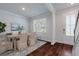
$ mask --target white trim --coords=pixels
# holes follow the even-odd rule
[[[51,42],[51,45],[53,45],[57,42],[53,41],[55,42]]]
[[[56,41],[55,36],[56,35],[55,28],[55,20],[56,22],[55,17],[55,13],[56,13],[55,9],[52,4],[48,4],[50,3],[46,4],[46,5],[48,8],[48,9],[52,14],[52,31],[53,29],[52,34],[52,40],[53,44],[52,42],[53,45],[55,41]]]

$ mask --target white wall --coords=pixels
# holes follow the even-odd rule
[[[24,28],[23,32],[28,32],[28,18],[23,17],[23,16],[12,13],[4,10],[0,10],[0,21],[4,22],[7,26],[6,27],[6,31],[4,32],[11,32],[11,23],[17,23],[24,26]]]
[[[31,21],[30,19],[30,23],[31,27],[30,25],[30,31],[33,32],[33,20],[36,20],[37,18],[37,20],[42,18],[46,18],[47,20],[47,25],[46,23],[47,27],[47,30],[46,28],[47,32],[45,33],[38,33],[38,36],[42,39],[40,40],[44,40],[47,41],[52,42],[52,14],[48,12],[37,16],[32,17]]]
[[[69,8],[71,9],[66,9],[62,11],[62,10],[56,13],[56,42],[60,42],[61,43],[73,45],[74,43],[74,37],[68,36],[66,36],[65,32],[62,30],[65,28],[66,24],[65,20],[65,16],[67,12],[76,11],[74,13],[76,14],[77,13],[77,9],[73,8]]]

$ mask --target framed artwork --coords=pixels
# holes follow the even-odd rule
[[[18,28],[19,24],[15,23],[11,23],[11,31],[18,31]]]

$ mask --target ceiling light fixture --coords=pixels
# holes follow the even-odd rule
[[[76,3],[70,3],[72,5]]]
[[[22,8],[23,12],[25,9],[26,8]]]

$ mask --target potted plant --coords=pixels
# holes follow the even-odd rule
[[[5,31],[6,24],[1,22],[0,23],[0,33]]]
[[[18,30],[17,28],[19,34],[22,32],[23,28],[23,26],[18,26]]]

